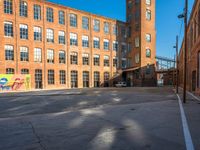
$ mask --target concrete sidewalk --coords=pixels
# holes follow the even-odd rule
[[[183,104],[183,105],[185,112],[187,120],[191,134],[194,146],[196,149],[196,150],[200,149],[200,100],[199,96],[192,94],[194,93],[188,92],[187,93],[186,100],[186,104]],[[182,90],[179,90],[179,94],[181,98],[181,100],[183,99],[182,96],[183,95]]]

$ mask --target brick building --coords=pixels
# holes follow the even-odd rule
[[[187,56],[187,71],[186,69],[187,75],[187,90],[195,92],[199,94],[200,94],[200,68],[199,70],[200,64],[200,0],[195,0],[194,4],[190,18],[187,29],[188,39],[187,38],[188,43]],[[184,41],[180,50],[179,58],[179,62],[180,62],[178,67],[179,69],[179,75],[180,79],[179,81],[181,86],[183,87],[183,72],[184,46]]]
[[[32,89],[37,89],[74,88],[108,86],[112,86],[115,79],[122,80],[130,80],[131,86],[134,81],[135,71],[140,72],[140,76],[145,71],[147,75],[146,78],[151,78],[154,74],[153,70],[148,71],[155,63],[155,0],[127,0],[127,22],[124,22],[112,19],[52,3],[44,0],[1,0],[0,9],[0,55],[0,74],[31,74],[31,85]],[[139,76],[137,80],[143,80]]]

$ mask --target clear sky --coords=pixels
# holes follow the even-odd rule
[[[175,45],[175,41],[176,35],[180,36],[179,44],[181,44],[184,31],[183,30],[184,27],[183,20],[178,20],[177,16],[183,12],[184,4],[184,0],[156,0],[156,19],[157,41],[157,46],[156,44],[157,55],[160,56],[170,57],[173,58],[175,53],[175,50],[173,49],[173,45]],[[105,16],[107,17],[125,21],[125,10],[126,12],[125,1],[127,0],[48,0],[50,1],[71,7],[89,12],[96,14]],[[191,13],[191,9],[194,2],[194,0],[189,0],[189,13]],[[182,27],[181,29],[181,25],[182,23]]]

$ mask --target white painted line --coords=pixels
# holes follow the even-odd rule
[[[187,92],[187,93],[197,100],[200,101],[200,99],[196,96],[193,94],[189,92]]]
[[[200,99],[192,93],[188,91],[186,92],[198,101],[200,101]],[[179,87],[182,91],[184,89],[180,87]]]
[[[191,136],[188,125],[184,110],[181,100],[178,94],[177,95],[178,99],[180,108],[181,117],[183,129],[185,141],[186,146],[186,150],[194,150],[194,147]]]

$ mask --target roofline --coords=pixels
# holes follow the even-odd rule
[[[67,6],[59,4],[57,4],[53,2],[51,2],[47,0],[35,0],[33,1],[38,1],[42,3],[45,2],[43,3],[47,4],[63,8],[64,9],[68,9],[74,11],[75,11],[86,14],[92,16],[101,18],[106,19],[112,21],[118,22],[124,24],[128,23],[120,20],[119,20],[103,16],[89,12],[81,10]]]

